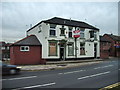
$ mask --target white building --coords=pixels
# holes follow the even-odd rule
[[[39,40],[42,45],[42,58],[45,59],[52,59],[52,60],[56,59],[60,59],[64,60],[68,59],[91,58],[95,58],[100,57],[100,51],[99,34],[99,29],[92,26],[84,22],[72,20],[55,17],[54,18],[42,21],[27,31],[27,35],[35,35]],[[76,39],[76,44],[75,42],[75,38],[73,36],[73,31],[75,31],[76,30],[80,30],[80,37]]]

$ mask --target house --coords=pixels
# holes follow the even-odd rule
[[[10,58],[10,51],[9,47],[11,43],[1,42],[0,43],[0,60],[9,60]]]
[[[28,36],[24,38],[23,39],[18,41],[14,43],[10,46],[10,63],[15,65],[19,65],[24,64],[22,65],[27,64],[45,64],[46,62],[46,61],[42,59],[41,55],[42,51],[41,44],[35,35],[31,35],[29,36]]]
[[[109,58],[109,52],[111,45],[111,44],[110,40],[109,40],[102,36],[100,36],[100,58],[105,59]]]
[[[31,28],[27,31],[27,36],[34,35],[35,35],[41,44],[42,46],[42,52],[41,58],[47,60],[62,60],[75,59],[92,58],[99,58],[100,56],[100,50],[99,33],[99,29],[95,27],[84,22],[68,19],[61,18],[57,17],[53,17],[53,18],[46,20],[44,20],[40,22]],[[80,32],[80,37],[76,38],[74,37],[75,31],[76,33],[78,29]]]
[[[110,56],[116,57],[120,57],[120,36],[115,35],[111,34],[104,34],[103,37],[105,37],[107,39],[111,41],[111,45],[110,49],[109,53],[110,51]]]

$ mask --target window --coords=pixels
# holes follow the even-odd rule
[[[5,50],[5,47],[1,47],[1,50]]]
[[[97,32],[94,32],[94,39],[97,40]]]
[[[68,44],[68,56],[73,56],[74,54],[74,47],[73,43],[69,43],[71,44]]]
[[[80,43],[80,55],[85,55],[85,43]]]
[[[55,24],[50,24],[50,36],[56,36],[56,28],[55,30],[56,26]]]
[[[65,35],[65,29],[63,25],[61,29],[60,27],[61,33],[60,35],[63,36]]]
[[[55,42],[49,42],[49,56],[57,56],[57,43]]]
[[[20,51],[29,51],[29,46],[21,46],[20,49]]]
[[[72,36],[72,29],[74,28],[69,26],[69,31],[68,35],[69,33],[69,38],[73,37]]]
[[[94,38],[94,31],[90,31],[90,38]]]
[[[81,28],[80,33],[80,38],[84,38],[84,28]]]
[[[9,50],[9,46],[7,46],[7,50]]]

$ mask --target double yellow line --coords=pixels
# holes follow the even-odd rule
[[[120,85],[120,82],[113,84],[100,89],[98,90],[106,90],[116,87]]]

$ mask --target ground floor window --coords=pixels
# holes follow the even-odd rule
[[[80,55],[85,55],[85,43],[80,43]]]
[[[74,54],[74,43],[69,43],[68,46],[68,56],[73,56]]]
[[[57,56],[57,42],[54,42],[50,41],[49,44],[49,56]]]

